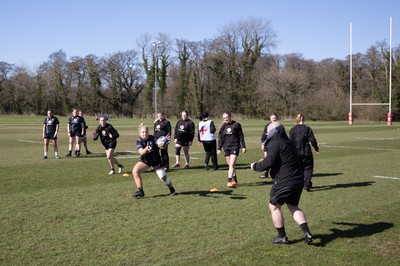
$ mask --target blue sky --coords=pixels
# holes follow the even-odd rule
[[[147,33],[155,36],[160,32],[167,34],[172,38],[185,39],[191,41],[199,41],[216,37],[221,28],[230,23],[251,17],[269,20],[278,37],[277,47],[270,52],[277,54],[301,53],[305,59],[319,60],[328,58],[345,59],[349,52],[349,23],[353,24],[353,53],[365,53],[375,42],[386,40],[389,44],[389,24],[391,16],[393,30],[392,43],[395,48],[400,44],[400,0],[373,0],[369,1],[355,0],[300,0],[296,1],[282,0],[200,0],[196,1],[184,0],[31,0],[3,0],[1,4],[0,61],[27,67],[34,68],[49,59],[49,55],[61,49],[70,57],[92,54],[100,57],[120,51],[137,48],[136,41],[141,35]]]

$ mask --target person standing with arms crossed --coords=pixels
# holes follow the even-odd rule
[[[277,115],[274,113],[269,116],[270,123],[269,121],[266,125],[265,124],[264,130],[261,136],[261,149],[263,150],[264,154],[264,158],[267,156],[266,147],[265,143],[267,138],[267,131],[268,125],[272,122],[278,121]],[[264,174],[259,176],[259,178],[267,178],[268,176],[269,171],[268,170],[264,172]]]
[[[304,173],[304,189],[309,192],[311,192],[312,186],[312,182],[311,180],[313,175],[314,163],[313,155],[312,151],[311,146],[312,145],[318,156],[320,151],[312,129],[308,126],[304,124],[304,116],[301,114],[297,114],[295,121],[296,125],[291,129],[289,133],[289,137],[296,147],[301,160]]]
[[[132,196],[136,198],[141,198],[145,196],[141,174],[146,171],[151,167],[153,168],[159,178],[169,189],[171,197],[175,195],[175,190],[170,179],[167,175],[165,170],[162,164],[158,145],[157,147],[155,136],[149,135],[149,131],[147,126],[140,124],[139,127],[139,138],[136,143],[136,147],[140,155],[140,160],[137,162],[132,171],[135,183],[138,189]]]
[[[67,155],[65,156],[69,157],[71,156],[74,142],[75,142],[75,153],[76,157],[80,157],[80,149],[81,145],[82,137],[84,134],[84,122],[82,118],[78,115],[78,111],[77,109],[73,109],[71,118],[69,117],[67,129],[68,133],[69,141],[69,150]]]
[[[274,244],[288,244],[289,241],[286,235],[284,224],[284,219],[281,207],[286,203],[288,208],[292,214],[295,221],[301,228],[304,234],[304,241],[309,245],[312,241],[312,235],[309,229],[305,214],[298,206],[303,189],[304,181],[304,177],[301,164],[295,147],[286,134],[285,129],[279,122],[272,122],[268,127],[268,135],[266,144],[268,156],[261,161],[257,162],[251,163],[250,168],[254,171],[260,172],[269,169],[273,182],[270,192],[269,208],[272,218],[273,223],[279,235],[271,242]]]
[[[118,165],[119,168],[118,173],[122,173],[123,165],[119,163],[119,162],[114,156],[114,151],[117,145],[117,139],[119,135],[118,131],[110,124],[106,123],[106,117],[102,115],[99,119],[99,125],[93,133],[93,140],[97,140],[100,137],[101,142],[105,149],[105,154],[106,152],[108,162],[111,169],[109,175],[115,174],[114,165]]]
[[[206,111],[202,116],[199,124],[198,137],[199,145],[203,144],[204,152],[205,150],[205,155],[204,166],[205,170],[209,170],[209,165],[210,156],[212,161],[214,170],[218,170],[219,169],[217,157],[217,143],[216,138],[214,134],[216,132],[216,128],[213,120],[209,120],[209,115]]]
[[[160,137],[164,136],[168,138],[170,141],[171,135],[171,126],[170,121],[169,121],[165,118],[165,114],[163,111],[159,111],[157,115],[157,119],[154,123],[154,136],[156,140]],[[166,171],[169,169],[169,163],[168,146],[163,149],[160,149],[161,160],[163,166]]]
[[[174,133],[175,145],[176,152],[175,153],[176,161],[172,168],[180,167],[180,154],[182,147],[184,152],[185,158],[185,165],[181,168],[185,169],[189,169],[190,157],[189,152],[189,148],[192,144],[195,134],[195,126],[191,119],[190,121],[188,111],[185,110],[181,112],[181,118],[177,122]]]
[[[241,124],[233,120],[231,113],[224,112],[223,117],[223,123],[219,131],[218,151],[216,152],[219,154],[221,153],[221,149],[224,148],[224,153],[227,163],[229,167],[228,174],[228,182],[226,186],[236,188],[238,183],[235,165],[241,148],[243,153],[247,152],[246,151],[246,146],[244,136],[242,129]]]
[[[49,110],[48,109],[46,118],[44,120],[43,131],[42,133],[44,141],[44,154],[43,159],[47,159],[48,153],[48,149],[50,141],[52,141],[54,148],[55,158],[59,160],[58,150],[57,137],[59,129],[59,122],[58,118],[54,116],[51,110]]]

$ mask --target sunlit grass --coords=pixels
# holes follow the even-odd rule
[[[51,146],[49,159],[42,161],[41,117],[0,117],[0,185],[0,197],[2,204],[0,212],[0,264],[7,265],[230,265],[399,265],[400,180],[377,178],[373,176],[400,177],[400,165],[397,161],[400,154],[400,136],[398,122],[389,128],[386,124],[357,124],[350,126],[343,122],[310,122],[321,148],[321,154],[315,157],[314,193],[303,193],[300,207],[306,212],[315,240],[313,245],[308,246],[303,243],[301,230],[292,220],[288,211],[284,209],[287,232],[291,245],[275,246],[269,242],[276,234],[267,207],[271,179],[258,179],[258,174],[248,169],[250,163],[263,157],[259,142],[265,121],[241,121],[246,137],[248,152],[239,156],[238,165],[239,188],[233,189],[225,187],[227,168],[224,159],[220,156],[221,171],[203,170],[203,148],[195,143],[191,149],[192,157],[191,170],[170,170],[169,175],[179,194],[174,197],[168,196],[168,190],[153,172],[146,172],[143,176],[146,197],[138,201],[130,196],[135,189],[132,176],[124,177],[120,175],[108,176],[108,167],[101,144],[89,139],[89,148],[96,154],[79,158],[64,158],[68,148],[66,134],[60,134],[59,140],[61,160],[54,160]],[[134,150],[137,133],[137,125],[143,121],[128,119],[110,119],[121,135],[117,148],[117,157],[125,166],[124,171],[129,173],[138,158]],[[88,118],[89,134],[98,123],[94,118]],[[284,124],[288,132],[293,123],[285,120]],[[66,132],[66,117],[59,119]],[[213,187],[220,189],[217,193],[208,192]],[[170,158],[173,163],[173,150],[170,146]],[[152,120],[144,120],[149,126]]]

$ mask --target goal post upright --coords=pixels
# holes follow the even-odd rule
[[[348,122],[350,125],[353,124],[352,111],[352,22],[350,22],[350,57],[349,55],[350,61],[350,84],[349,82],[350,90],[350,98],[349,96],[350,104],[348,118]]]
[[[390,17],[390,45],[389,56],[390,54],[389,63],[389,103],[389,110],[387,116],[387,125],[390,126],[392,125],[392,108],[391,103],[392,85],[392,17]]]

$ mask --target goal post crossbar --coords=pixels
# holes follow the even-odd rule
[[[353,103],[350,105],[357,106],[388,106],[391,104],[389,103]]]

